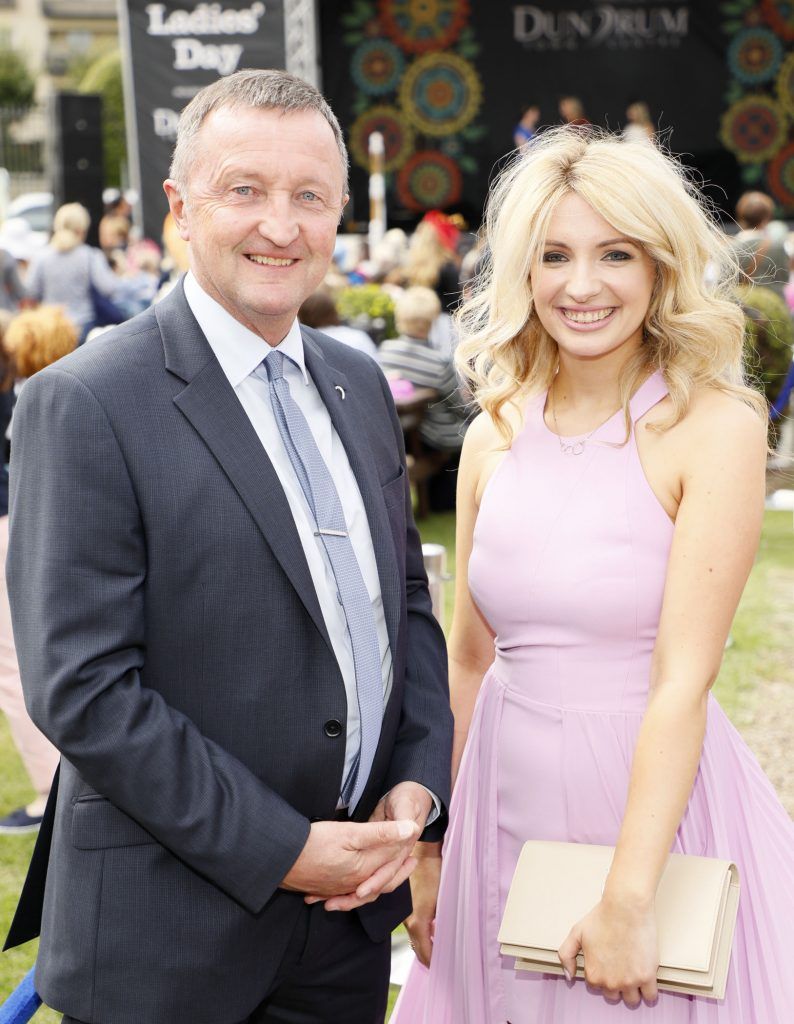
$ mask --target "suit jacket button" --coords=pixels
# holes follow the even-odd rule
[[[342,733],[342,725],[337,719],[330,719],[325,723],[324,728],[325,735],[331,738],[338,738]]]

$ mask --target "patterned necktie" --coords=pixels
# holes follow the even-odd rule
[[[291,395],[288,382],[283,375],[284,353],[272,350],[255,371],[259,377],[268,381],[272,408],[281,437],[316,524],[316,533],[322,540],[336,580],[339,600],[345,614],[353,653],[361,732],[359,749],[342,789],[342,799],[352,812],[361,797],[371,769],[380,733],[383,708],[383,685],[379,642],[370,598],[349,536],[339,495],[304,415]]]

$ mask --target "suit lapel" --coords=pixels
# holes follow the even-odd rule
[[[303,330],[304,351],[307,367],[327,409],[334,427],[342,442],[360,490],[369,525],[378,571],[387,629],[392,652],[396,652],[399,624],[401,585],[396,558],[395,548],[376,464],[370,447],[366,442],[368,427],[361,414],[360,398],[344,373],[331,365],[317,343]]]
[[[252,425],[191,312],[180,284],[173,293],[155,307],[165,351],[167,369],[186,382],[186,386],[175,394],[174,402],[203,439],[247,507],[332,653],[333,650],[291,510],[276,473]]]

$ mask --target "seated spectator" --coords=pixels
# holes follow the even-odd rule
[[[129,247],[126,254],[126,269],[120,280],[115,300],[127,317],[131,318],[151,306],[158,292],[161,281],[161,257],[159,248],[154,242],[143,240]]]
[[[0,516],[7,515],[8,489],[8,477],[9,447],[7,441],[7,433],[15,400],[14,387],[16,372],[13,361],[5,346],[5,335],[15,316],[11,311],[0,308]]]
[[[124,250],[128,245],[131,228],[132,209],[127,197],[116,190],[107,190],[107,198],[104,204],[104,214],[98,225],[98,234],[100,247],[108,257],[112,251],[119,249]]]
[[[789,278],[789,259],[782,240],[771,230],[775,206],[774,200],[763,192],[751,191],[741,195],[736,208],[736,218],[741,230],[734,238],[742,269],[756,284],[771,288],[782,297]]]
[[[20,265],[18,256],[12,247],[6,247],[0,240],[0,310],[11,311],[17,310],[22,302],[27,297],[20,275]]]
[[[18,381],[25,380],[73,350],[77,346],[78,335],[76,326],[61,307],[44,305],[35,309],[21,312],[11,321],[5,334],[4,343],[6,351],[13,360]]]
[[[17,269],[23,281],[31,263],[38,253],[42,251],[46,243],[42,239],[41,233],[34,231],[28,221],[21,217],[12,217],[4,221],[0,227],[0,248],[10,255],[16,261]]]
[[[371,271],[370,278],[373,282],[380,283],[391,273],[398,269],[406,259],[408,250],[408,238],[405,232],[400,228],[393,228],[385,232],[384,236],[374,249],[370,259]]]
[[[455,473],[449,471],[457,468],[468,412],[452,361],[431,347],[428,338],[431,328],[441,309],[439,297],[428,287],[409,287],[395,302],[396,325],[401,337],[384,341],[378,351],[378,361],[387,377],[407,379],[416,387],[428,387],[438,392],[440,399],[429,407],[419,428],[419,437],[426,452],[434,456],[439,471],[430,481],[430,507],[434,512],[454,508]]]
[[[365,331],[342,324],[332,295],[325,288],[320,288],[307,298],[300,307],[298,317],[299,321],[309,327],[317,329],[341,342],[366,354],[375,357],[377,350],[375,343]]]

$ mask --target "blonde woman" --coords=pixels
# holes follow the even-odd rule
[[[626,112],[627,124],[623,131],[623,137],[626,141],[639,142],[648,142],[653,140],[655,135],[654,126],[647,103],[640,101],[635,101],[628,105]]]
[[[459,273],[454,254],[459,231],[445,215],[437,211],[430,211],[420,222],[411,238],[403,266],[387,276],[386,281],[406,287],[425,287],[433,289],[438,296],[445,314],[453,312],[459,302]]]
[[[675,163],[651,146],[564,128],[545,134],[525,149],[494,190],[486,220],[490,263],[461,314],[460,368],[468,375],[483,411],[466,435],[459,479],[456,606],[450,645],[450,677],[456,734],[452,771],[457,775],[442,863],[437,846],[419,844],[420,865],[412,879],[415,911],[407,923],[418,958],[395,1013],[397,1024],[595,1024],[627,1020],[675,1024],[770,1024],[790,1019],[794,988],[787,950],[794,909],[794,828],[758,765],[711,695],[729,627],[757,548],[763,509],[767,417],[761,399],[741,379],[742,314],[721,290],[703,286],[705,264],[714,259],[730,273],[731,255]],[[572,928],[558,953],[568,973],[583,950],[588,983],[514,970],[512,958],[500,957],[497,930],[520,847],[527,838],[617,845],[601,901]],[[670,850],[735,859],[744,886],[725,1001],[656,992],[655,888]]]
[[[43,303],[64,306],[71,320],[78,326],[81,342],[97,321],[93,291],[112,301],[118,289],[119,279],[110,268],[101,250],[88,246],[85,242],[90,225],[90,214],[79,202],[62,205],[56,212],[53,223],[53,234],[45,251],[32,266],[27,284],[29,298]]]

